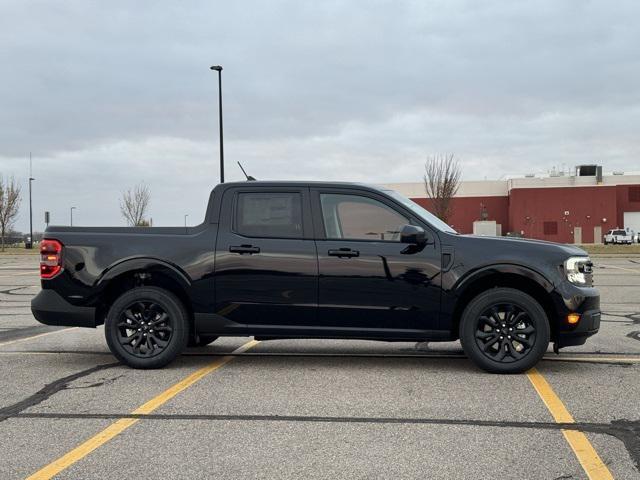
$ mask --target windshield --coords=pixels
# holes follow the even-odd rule
[[[449,233],[457,233],[454,229],[427,210],[422,207],[413,201],[407,198],[395,191],[391,190],[386,190],[384,192],[410,210],[416,215],[437,229]]]

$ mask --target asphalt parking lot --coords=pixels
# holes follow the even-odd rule
[[[640,478],[640,258],[595,258],[595,282],[602,295],[603,321],[600,332],[583,346],[562,350],[559,356],[550,352],[533,373],[514,376],[487,375],[464,358],[458,342],[417,347],[413,344],[323,340],[254,342],[249,338],[223,338],[206,348],[192,349],[164,370],[138,371],[118,365],[106,347],[102,329],[57,329],[37,324],[29,311],[29,301],[40,290],[36,255],[0,255],[0,478],[129,478],[481,478]]]

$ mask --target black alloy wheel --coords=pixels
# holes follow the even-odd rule
[[[523,291],[511,288],[498,287],[482,292],[470,301],[463,312],[460,322],[460,338],[464,351],[477,366],[491,373],[521,373],[533,367],[542,357],[548,348],[550,337],[550,327],[546,312],[537,300]]]
[[[174,322],[169,314],[158,303],[151,301],[137,301],[127,306],[122,312],[118,326],[119,341],[126,351],[135,356],[144,358],[158,355],[168,344],[172,336]]]
[[[183,304],[172,292],[156,287],[138,287],[124,293],[111,305],[105,321],[105,336],[110,350],[121,362],[134,368],[148,369],[162,367],[170,362],[186,348],[190,332],[189,316]]]
[[[485,356],[492,360],[505,363],[513,362],[521,359],[530,353],[536,339],[536,329],[527,312],[515,304],[502,303],[489,307],[479,316],[476,328],[476,343]]]

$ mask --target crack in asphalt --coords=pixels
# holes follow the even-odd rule
[[[41,389],[35,393],[16,403],[0,409],[0,422],[2,422],[24,411],[24,410],[39,404],[46,400],[56,393],[69,388],[69,384],[77,379],[85,377],[93,373],[120,365],[119,362],[107,364],[101,364],[61,378],[47,384]]]
[[[623,313],[608,313],[603,311],[602,314],[603,315],[611,316],[621,318],[625,318],[630,321],[634,324],[640,324],[640,312],[634,312],[625,314]],[[605,320],[600,320],[603,321],[607,321]]]
[[[626,335],[626,336],[633,339],[638,340],[640,341],[640,331],[633,331]]]
[[[450,352],[435,352],[423,354],[383,354],[361,353],[300,353],[278,352],[259,352],[239,353],[235,354],[231,352],[206,352],[190,351],[181,353],[181,356],[190,357],[287,357],[310,358],[363,358],[382,359],[386,358],[393,359],[425,359],[468,360],[467,356],[462,353]],[[630,362],[626,357],[636,357],[640,354],[631,352],[624,352],[620,353],[596,351],[597,352],[565,352],[559,355],[551,356],[545,356],[541,361],[566,362],[617,366],[626,367],[634,367],[638,362],[633,358]],[[112,352],[106,351],[62,350],[1,350],[0,354],[31,354],[36,355],[40,354],[61,355],[95,355],[112,356]],[[611,356],[615,358],[597,358]],[[3,333],[0,328],[0,336]]]
[[[125,419],[164,420],[225,421],[261,421],[284,422],[341,423],[364,424],[388,424],[441,425],[516,428],[523,428],[553,430],[573,430],[585,433],[603,434],[615,437],[623,443],[636,469],[640,472],[640,420],[631,421],[626,419],[614,420],[609,423],[598,423],[582,422],[570,423],[498,421],[463,419],[415,418],[383,417],[301,416],[291,415],[223,415],[201,414],[139,414],[99,413],[17,413],[10,416],[14,418],[45,419],[109,419],[114,420]]]
[[[43,333],[44,333],[66,329],[69,327],[62,327],[42,325],[34,325],[36,326],[17,328],[12,328],[8,330],[0,332],[0,343],[11,341],[19,340]]]
[[[31,296],[31,297],[35,296],[35,294],[27,293],[12,293],[16,291],[34,287],[35,286],[29,285],[24,285],[26,286],[13,287],[4,290],[0,290],[0,294],[12,295],[17,296]]]

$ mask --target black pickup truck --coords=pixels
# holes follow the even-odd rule
[[[537,363],[553,341],[555,349],[583,343],[600,329],[599,293],[592,286],[592,265],[586,253],[577,247],[532,240],[461,235],[427,211],[396,192],[365,184],[302,182],[247,182],[219,184],[211,193],[205,220],[200,226],[184,228],[48,227],[41,245],[41,292],[31,301],[34,318],[48,325],[95,327],[104,323],[107,343],[117,359],[135,368],[159,368],[173,360],[188,345],[206,345],[220,336],[254,336],[258,340],[292,338],[345,338],[396,341],[460,341],[466,353],[480,368],[497,373],[523,372]]]

